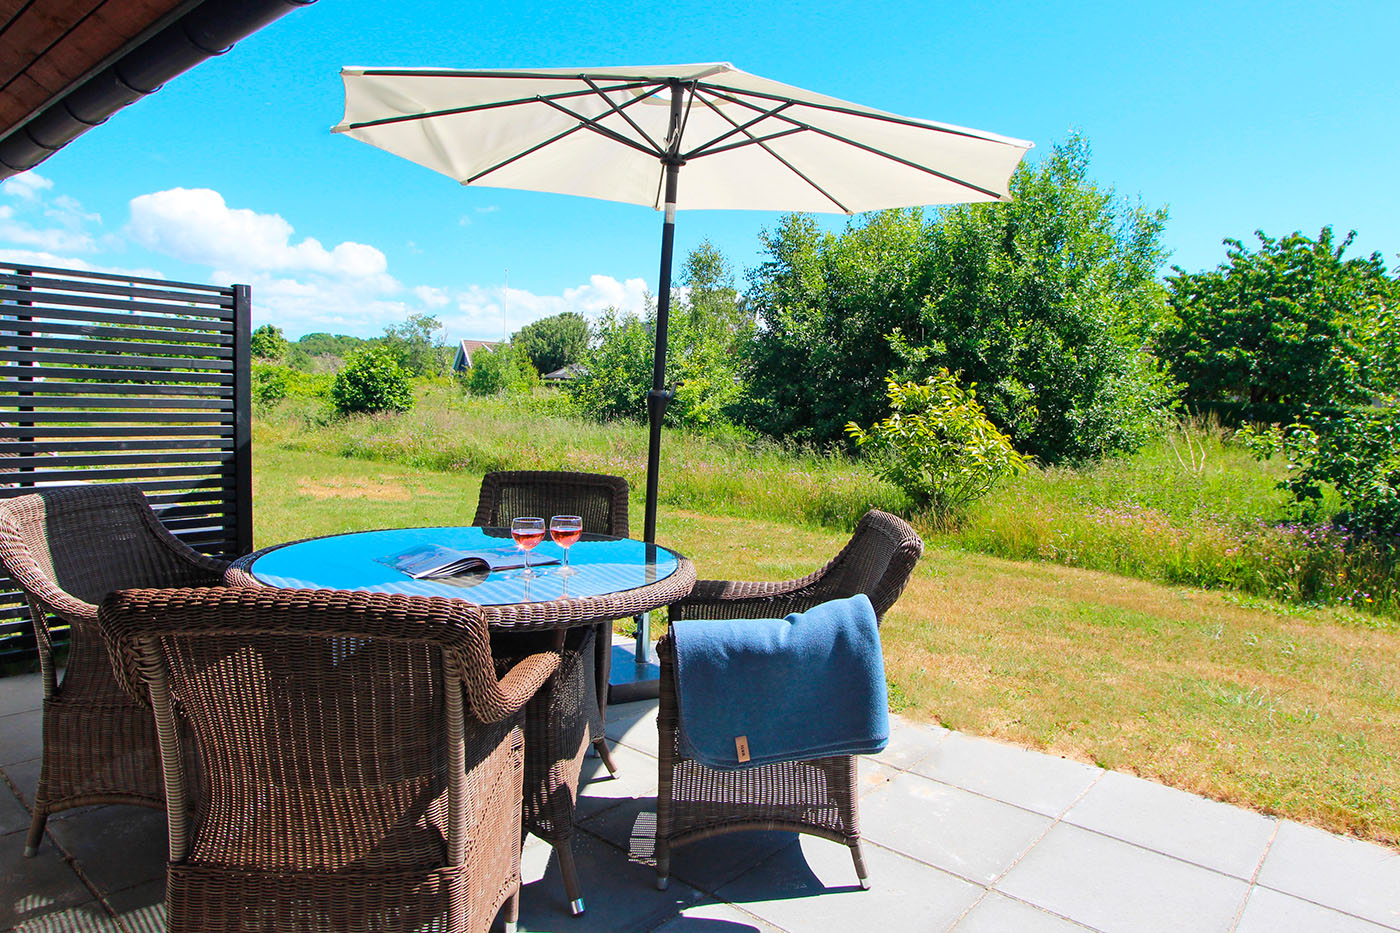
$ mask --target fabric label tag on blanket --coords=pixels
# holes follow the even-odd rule
[[[737,736],[735,740],[737,760],[742,763],[750,761],[750,755],[747,736]]]

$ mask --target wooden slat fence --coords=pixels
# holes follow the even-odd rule
[[[0,497],[21,495],[40,485],[82,482],[128,482],[140,485],[165,524],[188,544],[205,553],[228,557],[248,552],[252,545],[249,357],[250,295],[248,286],[222,287],[0,263]],[[34,648],[32,631],[12,582],[0,573],[0,663],[24,660]]]

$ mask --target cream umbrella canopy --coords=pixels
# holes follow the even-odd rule
[[[898,116],[751,75],[724,62],[638,67],[475,70],[348,68],[342,70],[346,93],[345,116],[333,129],[471,185],[544,191],[645,205],[665,211],[657,299],[653,385],[648,394],[650,433],[644,538],[655,541],[661,421],[672,394],[666,386],[665,371],[675,213],[679,209],[739,209],[851,213],[896,207],[1007,200],[1009,178],[1032,143],[962,127]]]

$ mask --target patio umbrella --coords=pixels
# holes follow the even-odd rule
[[[672,393],[664,378],[676,209],[742,209],[851,213],[885,208],[1009,199],[1008,180],[1031,143],[957,126],[898,116],[751,75],[723,62],[641,67],[478,70],[345,68],[342,73],[346,91],[346,115],[334,129],[452,177],[464,184],[554,192],[664,208],[652,387],[648,394],[650,429],[644,540],[654,542],[661,422]]]

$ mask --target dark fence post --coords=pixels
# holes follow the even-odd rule
[[[249,285],[233,285],[234,332],[233,379],[234,424],[234,448],[233,469],[234,485],[233,502],[236,518],[236,546],[241,555],[253,550],[252,456],[251,429],[251,290]]]

